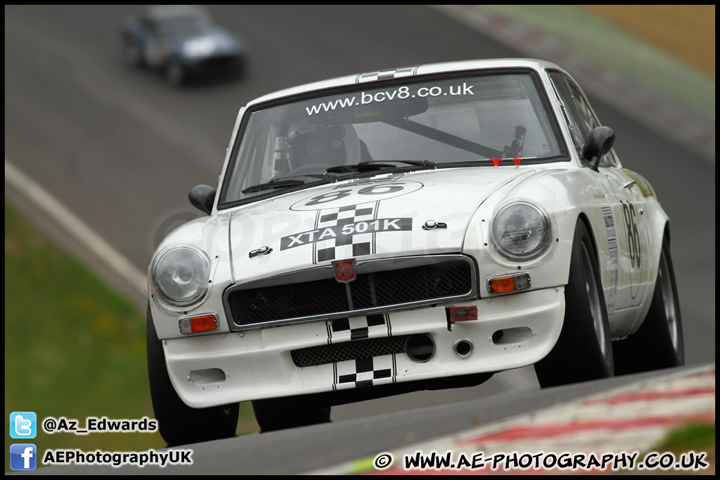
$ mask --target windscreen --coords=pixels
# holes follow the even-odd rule
[[[546,101],[532,72],[519,72],[445,77],[421,77],[400,83],[362,84],[330,94],[309,96],[262,108],[256,108],[247,113],[229,166],[220,200],[221,204],[267,194],[267,190],[255,190],[250,187],[273,182],[276,186],[316,181],[329,170],[337,172],[337,166],[370,163],[431,160],[439,167],[467,163],[476,167],[493,158],[521,158],[525,163],[567,159]]]
[[[166,36],[177,35],[187,35],[200,33],[210,28],[213,24],[212,20],[208,17],[199,12],[196,14],[177,15],[164,18],[158,23],[159,33]]]

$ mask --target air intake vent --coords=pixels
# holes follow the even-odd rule
[[[384,355],[405,353],[407,339],[411,335],[379,338],[345,342],[336,344],[316,346],[292,351],[291,356],[294,363],[297,367],[308,367],[364,358],[370,358]]]

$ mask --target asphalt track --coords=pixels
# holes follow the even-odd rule
[[[220,82],[173,90],[155,75],[130,69],[121,63],[117,31],[118,20],[136,8],[125,6],[5,6],[5,158],[93,230],[139,272],[144,272],[155,244],[178,222],[198,215],[186,201],[188,189],[199,183],[215,184],[238,107],[255,96],[292,85],[345,74],[420,63],[485,57],[532,56],[536,40],[518,44],[518,34],[504,40],[502,35],[521,24],[511,20],[494,34],[489,27],[479,30],[429,7],[305,7],[211,6],[218,19],[247,37],[252,50],[251,71],[241,82]],[[619,133],[616,149],[624,165],[648,177],[672,220],[674,257],[685,326],[687,361],[690,365],[714,361],[715,334],[714,313],[715,208],[714,150],[709,156],[701,145],[688,146],[687,138],[678,139],[611,100],[593,87],[591,74],[589,83],[580,78],[601,120]],[[556,390],[538,391],[531,368],[499,375],[481,387],[450,392],[427,392],[337,408],[330,425],[235,439],[227,451],[255,452],[265,446],[282,453],[286,473],[308,459],[299,447],[309,438],[341,438],[341,432],[351,432],[346,448],[325,446],[320,452],[345,451],[392,441],[393,435],[418,435],[405,426],[441,431],[467,421],[468,415],[454,402],[481,402],[469,407],[492,417],[500,416],[504,406],[516,403],[524,408],[561,398]],[[17,204],[55,234],[61,241],[143,306],[142,296],[88,251],[32,206],[12,186],[6,190]],[[261,472],[278,462],[258,455],[246,457],[242,473]],[[686,103],[663,91],[653,96],[658,105]],[[361,437],[361,426],[377,423],[397,426],[397,430],[381,428]],[[573,51],[569,71],[577,76],[575,59],[587,59]],[[226,447],[195,450],[221,456]],[[552,60],[549,49],[543,57]]]

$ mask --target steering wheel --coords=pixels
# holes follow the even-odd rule
[[[291,170],[285,175],[283,177],[297,176],[305,174],[309,174],[314,173],[320,175],[324,173],[326,169],[333,166],[328,164],[322,164],[318,163],[316,164],[312,164],[301,166]]]

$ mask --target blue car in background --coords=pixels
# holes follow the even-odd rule
[[[237,36],[216,25],[207,11],[200,6],[178,5],[149,6],[141,14],[126,18],[121,25],[121,34],[124,57],[129,64],[140,67],[147,67],[163,72],[168,81],[176,85],[184,84],[191,78],[218,74],[233,73],[238,74],[242,73],[247,63],[245,42]]]

